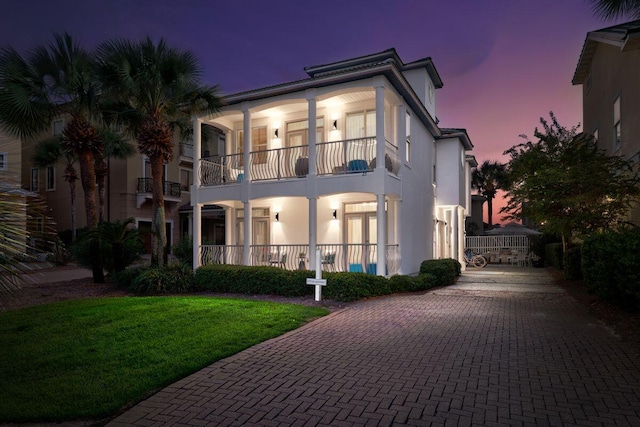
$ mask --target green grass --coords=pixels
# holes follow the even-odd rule
[[[0,313],[0,421],[54,421],[103,418],[113,414],[125,406],[143,399],[151,393],[220,359],[300,326],[310,319],[327,314],[326,309],[279,303],[201,297],[148,297],[144,298],[107,298],[71,301]]]

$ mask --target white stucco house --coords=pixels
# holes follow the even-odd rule
[[[417,273],[422,260],[447,257],[463,260],[465,217],[470,215],[470,170],[476,160],[467,153],[474,148],[465,129],[441,129],[436,118],[436,91],[444,85],[430,57],[404,64],[393,48],[376,54],[305,68],[307,79],[225,96],[225,107],[218,114],[194,117],[194,182],[191,193],[194,252],[194,268],[209,263],[276,266],[289,269],[316,268],[315,252],[320,249],[322,269],[332,271],[353,271],[384,275]],[[210,228],[208,212],[217,211],[218,230],[224,230],[224,243],[203,241],[203,231]],[[218,142],[203,149],[202,125],[215,127]]]

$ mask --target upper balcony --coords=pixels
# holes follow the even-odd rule
[[[165,203],[172,204],[177,204],[182,201],[181,194],[181,188],[180,183],[168,181],[163,181],[163,191]],[[137,192],[137,208],[140,208],[144,202],[152,200],[152,178],[138,178]]]
[[[376,152],[376,137],[362,138],[320,143],[316,144],[316,170],[318,176],[332,175],[361,174],[374,171],[377,163]],[[306,177],[309,172],[309,145],[297,146],[250,152],[251,174],[251,181],[273,181],[302,178]],[[217,186],[241,182],[245,179],[245,157],[243,153],[202,159],[198,170],[202,187]],[[400,168],[400,160],[398,154],[398,147],[387,140],[385,144],[385,167],[390,174],[397,176]]]

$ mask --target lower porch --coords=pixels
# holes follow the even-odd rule
[[[377,244],[319,244],[315,246],[320,253],[321,270],[325,271],[340,272],[359,272],[378,275],[378,261]],[[290,270],[304,270],[311,269],[310,246],[306,244],[280,245],[250,245],[248,265],[257,266],[272,266]],[[202,245],[200,252],[200,265],[218,264],[245,265],[244,258],[244,245]],[[387,244],[385,252],[385,271],[381,271],[380,275],[393,275],[398,273],[400,264],[399,245],[395,244]]]

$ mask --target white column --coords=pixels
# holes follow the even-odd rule
[[[193,183],[194,189],[192,189],[192,193],[200,187],[201,183],[200,169],[201,153],[201,128],[202,122],[200,119],[194,118],[192,122],[193,130],[193,166],[194,164],[193,173]]]
[[[377,219],[377,275],[382,276],[386,276],[386,241],[387,219],[385,209],[385,198],[384,194],[377,194],[377,214],[376,212]]]
[[[202,225],[201,222],[201,205],[197,203],[193,204],[192,202],[193,208],[193,268],[194,272],[200,266],[201,256],[200,258],[201,235],[202,235],[201,230]]]
[[[309,155],[309,176],[312,180],[317,174],[317,167],[316,163],[317,149],[316,145],[317,143],[316,139],[317,119],[317,112],[315,96],[315,91],[309,89],[306,93],[308,104],[308,133]]]
[[[460,206],[458,209],[458,249],[457,260],[461,263],[463,270],[465,266],[464,257],[464,250],[466,245],[465,238],[465,221],[464,208]]]
[[[251,113],[249,109],[245,106],[242,107],[243,115],[243,129],[244,139],[243,143],[244,161],[244,180],[247,184],[243,182],[246,186],[251,180],[251,148],[252,134],[251,117]]]
[[[383,170],[385,169],[385,148],[386,144],[385,133],[385,104],[384,100],[385,88],[382,84],[381,86],[375,86],[376,104],[376,169]]]
[[[315,256],[317,245],[317,198],[313,197],[308,198],[309,210],[309,260],[310,264],[309,266],[310,270],[314,270],[316,267],[315,262],[316,264]]]
[[[202,226],[201,211],[201,205],[199,202],[199,189],[201,185],[200,167],[201,157],[201,128],[202,122],[200,119],[194,118],[192,122],[193,130],[193,163],[194,167],[193,180],[193,184],[191,190],[191,202],[193,214],[192,225],[193,249],[193,267],[194,271],[200,266],[201,262],[201,230]]]
[[[244,216],[243,220],[244,234],[243,261],[243,265],[251,265],[251,254],[252,232],[252,217],[251,202],[247,201],[243,203],[244,207]]]
[[[458,236],[458,227],[459,229],[458,218],[457,207],[451,207],[451,234],[450,238],[451,244],[451,249],[450,256],[452,259],[456,259],[458,254],[458,247],[459,243]]]

